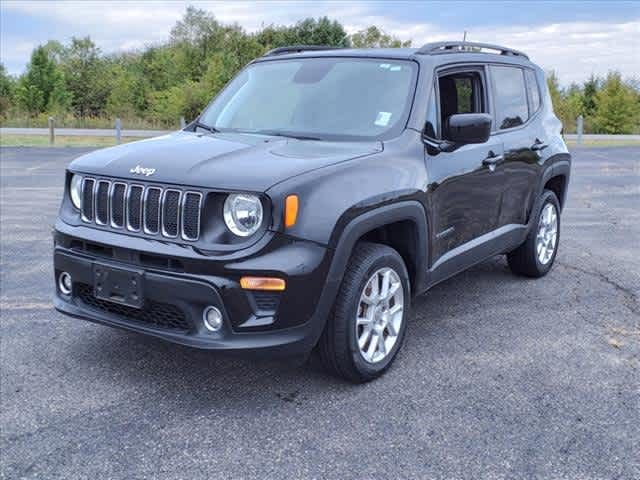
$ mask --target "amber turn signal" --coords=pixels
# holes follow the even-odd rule
[[[279,278],[265,277],[242,277],[240,280],[240,284],[243,289],[252,290],[275,291],[284,291],[286,286],[285,280]]]
[[[297,195],[290,195],[286,197],[285,204],[285,227],[289,228],[295,225],[297,219],[298,209],[299,203]]]

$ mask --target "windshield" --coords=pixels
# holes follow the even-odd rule
[[[201,123],[222,131],[239,131],[277,135],[286,135],[334,140],[345,139],[369,139],[387,137],[402,130],[406,122],[412,100],[417,67],[415,62],[357,58],[335,58],[314,58],[268,61],[255,63],[244,69],[207,108],[200,117]]]

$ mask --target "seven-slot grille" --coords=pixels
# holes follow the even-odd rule
[[[119,181],[85,178],[82,185],[81,219],[85,222],[115,228],[125,228],[130,231],[173,238],[181,237],[189,241],[198,240],[200,233],[200,220],[203,196],[201,192],[182,190],[137,184],[129,184]]]

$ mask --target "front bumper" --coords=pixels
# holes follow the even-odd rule
[[[153,240],[135,239],[119,234],[69,226],[59,221],[54,232],[54,267],[55,279],[63,271],[71,274],[73,281],[72,293],[66,296],[56,287],[54,307],[64,314],[102,324],[138,332],[196,348],[240,352],[269,356],[306,355],[314,347],[322,331],[337,290],[336,282],[326,282],[333,251],[316,244],[276,234],[257,250],[225,259],[201,254],[190,249],[182,255],[158,255],[158,251],[166,254],[166,244]],[[93,268],[96,263],[113,267],[141,271],[144,279],[144,306],[139,310],[93,297]],[[278,276],[285,279],[287,287],[277,298],[258,298],[255,293],[240,289],[239,280],[242,275]],[[207,331],[202,321],[203,310],[212,304],[223,312],[223,327],[217,332]]]

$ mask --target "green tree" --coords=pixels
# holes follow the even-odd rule
[[[35,115],[45,110],[54,111],[66,110],[70,102],[70,96],[67,91],[63,75],[57,63],[57,54],[55,47],[60,45],[56,42],[50,42],[46,45],[36,47],[32,53],[26,72],[21,79],[18,95],[18,104],[29,113]]]
[[[342,25],[338,22],[327,17],[321,17],[316,19],[312,18],[307,18],[298,22],[292,26],[283,26],[269,25],[254,35],[256,41],[262,45],[267,49],[291,45],[324,45],[340,47],[350,46],[348,36]]]
[[[24,76],[20,80],[15,94],[17,103],[20,108],[31,116],[35,116],[42,112],[44,108],[44,99],[42,91],[35,85],[28,84]]]
[[[30,62],[27,67],[27,71],[25,75],[25,80],[26,84],[40,91],[42,96],[42,108],[48,104],[50,95],[54,87],[57,73],[57,67],[54,61],[50,59],[47,50],[42,46],[38,46],[32,53]]]
[[[574,83],[567,90],[563,92],[560,113],[563,117],[563,123],[565,130],[571,132],[576,131],[577,125],[577,117],[582,114],[584,117],[584,100],[583,91],[580,86]]]
[[[55,115],[63,115],[70,111],[72,104],[72,93],[68,90],[64,75],[61,71],[58,71],[55,76],[52,90],[51,90],[46,108],[51,113]]]
[[[172,87],[166,90],[150,93],[150,112],[151,118],[155,121],[160,122],[168,126],[176,125],[180,117],[184,116],[187,121],[193,120],[198,115],[206,101],[203,97],[202,92],[197,83],[192,81],[187,81],[182,85]]]
[[[355,48],[395,48],[410,47],[412,42],[411,40],[403,41],[386,33],[382,30],[375,26],[371,26],[366,29],[353,34],[350,37],[351,45]]]
[[[597,93],[600,88],[600,79],[592,74],[590,78],[584,83],[583,89],[582,110],[582,114],[586,117],[591,117],[595,114],[596,106],[596,99]]]
[[[100,50],[89,37],[81,39],[73,37],[70,46],[65,50],[62,62],[62,67],[67,87],[71,93],[72,97],[71,103],[75,112],[79,117],[94,116],[102,114],[105,109],[110,87],[105,61],[100,56]]]
[[[561,88],[555,71],[547,72],[546,78],[548,90],[552,101],[552,105],[555,113],[562,121],[561,115],[560,115],[563,108],[563,97]]]
[[[311,45],[348,46],[348,37],[346,32],[340,23],[325,16],[316,19],[312,18],[308,18],[298,22],[291,28],[289,33],[292,37],[294,44]]]
[[[640,122],[640,103],[638,97],[638,92],[633,89],[629,84],[624,83],[619,72],[610,72],[604,81],[601,88],[596,94],[595,123],[596,127],[600,132],[610,134],[628,134],[638,130],[638,126]]]
[[[117,64],[109,70],[109,76],[111,79],[111,87],[107,100],[106,111],[111,117],[129,118],[133,118],[137,115],[136,107],[137,101],[136,97],[137,89],[136,80],[134,74],[121,65]]]
[[[582,94],[580,89],[577,85],[573,85],[567,90],[562,89],[559,83],[556,73],[552,71],[547,73],[547,84],[555,115],[562,121],[564,132],[574,132],[576,127],[576,120],[581,111],[581,102]]]
[[[3,117],[7,115],[11,107],[13,102],[14,86],[14,79],[8,74],[4,65],[0,61],[0,117]]]
[[[207,68],[207,59],[215,52],[224,48],[226,36],[230,30],[240,28],[236,26],[230,27],[222,26],[213,15],[201,9],[189,5],[182,19],[178,21],[171,31],[170,36],[170,46],[174,49],[174,53],[183,73],[193,80],[198,80]]]
[[[146,83],[151,90],[163,90],[175,85],[186,78],[191,78],[194,74],[190,67],[192,62],[190,58],[185,58],[190,55],[186,48],[164,45],[150,47],[143,52],[139,60],[140,69]],[[130,65],[129,70],[132,69]]]

